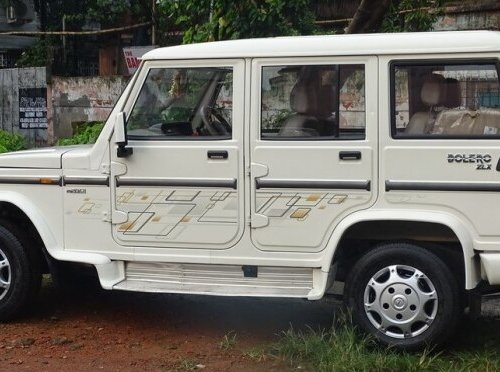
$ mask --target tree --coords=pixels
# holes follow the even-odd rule
[[[310,34],[315,30],[314,21],[315,17],[310,7],[310,0],[241,0],[236,2],[231,0],[159,0],[158,9],[165,19],[175,23],[176,27],[184,32],[183,42],[187,43],[231,39],[271,36]]]
[[[427,31],[431,29],[438,16],[442,0],[362,0],[352,20],[346,29],[346,33],[389,32],[404,32]]]

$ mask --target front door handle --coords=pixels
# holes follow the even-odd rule
[[[359,151],[340,151],[339,154],[339,159],[342,160],[360,160],[361,158],[361,152]]]
[[[207,155],[208,159],[217,160],[223,160],[228,159],[228,151],[222,150],[209,150],[207,153]]]

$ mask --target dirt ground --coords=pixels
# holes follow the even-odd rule
[[[281,371],[291,369],[286,363],[275,358],[256,358],[249,355],[250,351],[261,348],[277,339],[280,332],[287,330],[291,326],[297,329],[308,327],[328,327],[332,322],[334,302],[310,302],[302,300],[235,298],[134,293],[130,292],[106,291],[92,287],[66,293],[60,291],[49,282],[44,284],[39,298],[28,315],[10,323],[0,325],[0,371],[86,371],[90,370],[121,371],[144,370],[150,371],[191,370],[216,371]]]

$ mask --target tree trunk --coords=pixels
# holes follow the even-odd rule
[[[344,32],[349,34],[356,33],[362,33],[377,32],[389,7],[391,4],[391,0],[362,0],[351,21]]]

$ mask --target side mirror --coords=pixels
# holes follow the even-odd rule
[[[116,117],[114,128],[115,142],[118,146],[117,151],[117,157],[122,158],[130,156],[133,152],[132,148],[127,147],[128,142],[127,138],[126,127],[125,112],[119,112]]]

